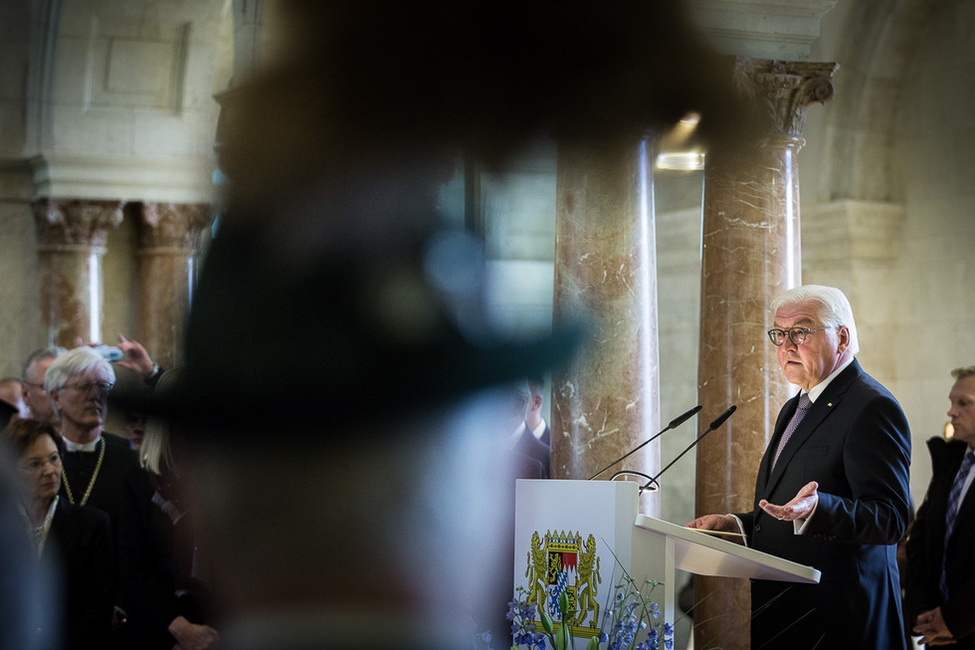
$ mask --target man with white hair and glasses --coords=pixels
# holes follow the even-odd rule
[[[110,363],[91,347],[83,346],[64,353],[52,362],[45,375],[44,387],[59,418],[61,432],[67,445],[63,464],[61,494],[73,504],[90,506],[106,511],[112,522],[113,534],[117,535],[117,519],[123,474],[131,467],[137,465],[137,457],[124,438],[102,431],[107,411],[107,398],[115,382],[115,373]]]
[[[753,511],[731,515],[707,515],[690,522],[691,527],[743,532],[747,546],[821,570],[820,584],[795,584],[758,580],[752,581],[752,648],[804,648],[821,647],[887,650],[906,647],[895,550],[906,529],[910,507],[909,472],[911,449],[909,426],[900,405],[888,390],[863,371],[855,358],[860,346],[850,303],[840,289],[809,284],[788,291],[773,301],[774,321],[768,334],[786,379],[802,390],[782,408],[758,470]]]

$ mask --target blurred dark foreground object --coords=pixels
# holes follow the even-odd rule
[[[185,361],[178,385],[145,401],[118,393],[113,400],[174,423],[174,441],[187,442],[187,482],[206,548],[220,550],[210,559],[222,646],[233,648],[453,648],[465,647],[464,620],[487,620],[499,604],[489,599],[513,577],[505,570],[514,468],[503,453],[502,385],[566,363],[579,343],[582,323],[554,323],[552,335],[520,340],[495,329],[485,301],[487,276],[481,242],[441,226],[436,194],[462,153],[497,169],[536,137],[553,138],[559,146],[626,146],[696,110],[711,147],[727,145],[750,130],[732,87],[730,68],[700,45],[675,2],[547,0],[528,2],[281,0],[289,12],[278,30],[288,38],[278,59],[252,79],[239,79],[223,97],[217,139],[220,167],[229,179],[226,212],[206,257],[187,326]]]
[[[701,130],[712,146],[728,146],[749,131],[733,89],[729,63],[708,50],[690,27],[680,3],[633,0],[607,3],[588,0],[474,3],[433,0],[411,3],[292,0],[285,5],[286,48],[264,72],[240,83],[224,96],[218,140],[221,167],[230,179],[227,211],[206,262],[188,325],[185,379],[172,394],[135,407],[202,424],[219,424],[238,433],[236,425],[283,417],[302,422],[323,413],[332,421],[422,408],[548,368],[566,359],[578,336],[578,326],[557,327],[551,338],[512,341],[493,331],[484,302],[484,264],[479,247],[460,234],[438,231],[437,188],[449,178],[461,151],[497,167],[535,137],[552,137],[561,145],[627,143],[695,111],[702,115]]]
[[[188,327],[186,363],[176,387],[150,396],[133,393],[116,395],[115,402],[181,424],[192,424],[216,434],[220,429],[237,438],[251,433],[263,435],[262,425],[285,426],[323,421],[337,427],[352,421],[360,423],[437,408],[472,392],[514,380],[566,361],[578,342],[580,327],[557,328],[551,336],[522,339],[505,338],[492,328],[484,301],[485,267],[479,242],[462,233],[442,229],[391,242],[378,239],[367,248],[349,243],[306,258],[297,250],[274,251],[272,232],[279,223],[239,225],[228,220],[215,241],[200,282]],[[298,427],[292,435],[322,435],[313,427]]]
[[[251,206],[316,177],[322,170],[354,176],[361,165],[376,167],[376,160],[401,162],[455,155],[461,151],[497,169],[535,137],[546,136],[563,145],[606,145],[670,127],[692,111],[702,116],[697,135],[710,150],[738,147],[756,138],[755,121],[733,86],[732,59],[712,52],[690,23],[682,2],[635,0],[559,0],[476,2],[425,0],[403,4],[371,0],[289,0],[284,3],[282,55],[255,79],[238,79],[225,97],[218,135],[222,167],[233,182],[231,198]]]

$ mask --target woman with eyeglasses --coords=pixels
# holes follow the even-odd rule
[[[115,588],[113,554],[108,516],[97,509],[72,505],[59,497],[64,442],[49,423],[25,419],[12,422],[0,436],[0,442],[15,460],[26,530],[40,561],[53,563],[61,580],[60,590],[61,636],[65,650],[104,647],[110,634]],[[59,626],[57,620],[50,620],[49,626]]]

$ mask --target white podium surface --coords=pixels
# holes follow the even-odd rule
[[[731,541],[644,515],[636,515],[635,526],[664,535],[674,540],[675,562],[676,568],[698,575],[723,577],[746,578],[803,583],[818,583],[822,573],[814,568],[746,547]]]

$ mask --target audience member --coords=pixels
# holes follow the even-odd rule
[[[0,401],[0,430],[2,430],[12,421],[19,419],[16,408],[4,401]]]
[[[504,561],[499,565],[498,573],[505,576],[513,576],[515,564],[514,508],[517,479],[547,479],[547,449],[543,457],[546,462],[525,452],[523,438],[532,438],[530,449],[537,449],[534,444],[541,444],[525,431],[526,398],[528,394],[528,384],[523,379],[501,387],[498,392],[503,398],[502,403],[503,409],[499,414],[502,424],[498,430],[505,433],[505,447],[509,453],[503,458],[505,471],[514,473],[501,496],[502,502],[513,504],[504,523],[499,529],[497,538],[506,540],[502,546]],[[474,621],[477,631],[487,631],[497,641],[493,647],[504,648],[510,646],[511,632],[511,623],[506,617],[514,593],[511,579],[497,582],[495,591],[487,601],[493,606],[486,611],[487,619]],[[514,437],[509,433],[514,428]]]
[[[129,471],[125,478],[120,512],[119,559],[122,595],[128,617],[126,628],[127,646],[133,650],[169,650],[174,647],[203,650],[214,647],[220,639],[215,629],[207,625],[207,587],[201,578],[207,572],[199,564],[201,560],[192,517],[182,493],[179,468],[174,459],[167,425],[156,418],[147,423],[139,467]],[[155,390],[164,391],[175,381],[178,371],[169,370],[160,379]]]
[[[66,447],[63,462],[61,493],[72,504],[92,506],[106,512],[112,522],[113,540],[117,538],[118,518],[122,479],[127,469],[138,464],[137,456],[124,438],[102,430],[107,410],[107,399],[115,381],[115,374],[111,364],[90,347],[82,346],[71,350],[55,359],[47,370],[44,387],[59,418],[61,431]]]
[[[9,377],[0,379],[0,401],[13,408],[13,419],[21,419],[29,417],[28,409],[23,398],[23,391],[22,380],[15,378]]]
[[[57,593],[56,575],[47,559],[36,561],[36,551],[25,533],[26,527],[22,497],[23,488],[20,484],[16,458],[10,458],[12,451],[0,443],[0,550],[0,648],[7,650],[55,650],[61,647],[61,631],[58,623],[61,619],[61,608]],[[0,430],[0,441],[4,436]]]
[[[975,475],[971,468],[975,462],[975,366],[953,369],[954,384],[949,393],[950,406],[948,413],[954,431],[950,441],[940,437],[931,438],[927,444],[932,459],[933,473],[924,500],[919,508],[907,542],[908,561],[906,599],[907,610],[921,643],[932,646],[949,645],[960,650],[975,649],[975,566],[975,493],[970,489]]]
[[[530,406],[531,394],[527,380],[517,383],[511,397],[511,404],[508,412],[509,420],[513,426],[508,429],[513,431],[510,440],[510,447],[515,453],[535,459],[541,463],[544,473],[542,478],[548,478],[550,474],[550,447],[536,438],[528,426],[526,420]]]
[[[47,369],[56,358],[68,350],[58,345],[34,351],[27,359],[24,365],[23,376],[23,395],[24,401],[28,408],[29,417],[39,420],[48,421],[56,427],[60,425],[58,417],[44,388],[44,382]]]
[[[544,380],[539,376],[529,378],[529,385],[531,393],[531,398],[526,419],[527,425],[537,439],[546,445],[551,446],[550,433],[550,428],[541,414],[541,410],[544,404]]]
[[[752,580],[752,647],[801,648],[818,647],[887,650],[906,647],[895,548],[906,529],[910,509],[909,472],[911,443],[908,423],[896,399],[881,385],[863,371],[855,358],[859,345],[852,309],[845,295],[837,289],[809,284],[788,291],[773,301],[774,323],[768,337],[777,348],[779,362],[786,379],[802,390],[782,408],[758,470],[753,511],[734,515],[707,515],[690,522],[689,527],[745,532],[750,547],[821,570],[820,584],[808,585]]]
[[[71,505],[90,506],[106,513],[111,523],[113,549],[118,544],[118,517],[123,477],[130,468],[138,466],[138,458],[125,438],[103,431],[103,426],[107,412],[107,399],[115,381],[115,374],[111,364],[91,347],[81,346],[58,356],[47,370],[44,387],[59,418],[61,431],[65,444],[61,477],[61,494]],[[120,629],[125,620],[125,611],[117,607],[113,623],[114,634],[111,639],[113,647],[119,647],[121,638]],[[117,566],[112,564],[113,581],[117,581]]]
[[[141,451],[146,429],[147,419],[145,415],[135,411],[127,411],[125,415],[124,426],[124,436],[129,442],[132,449],[138,453]]]
[[[63,647],[69,650],[86,650],[105,647],[110,635],[115,590],[114,562],[108,517],[103,512],[90,508],[75,506],[60,498],[58,493],[61,481],[61,459],[64,447],[62,438],[49,423],[27,418],[11,424],[3,435],[4,446],[17,457],[17,466],[22,485],[22,498],[28,533],[39,558],[53,556],[63,578]],[[57,620],[47,620],[44,625],[58,628]]]

